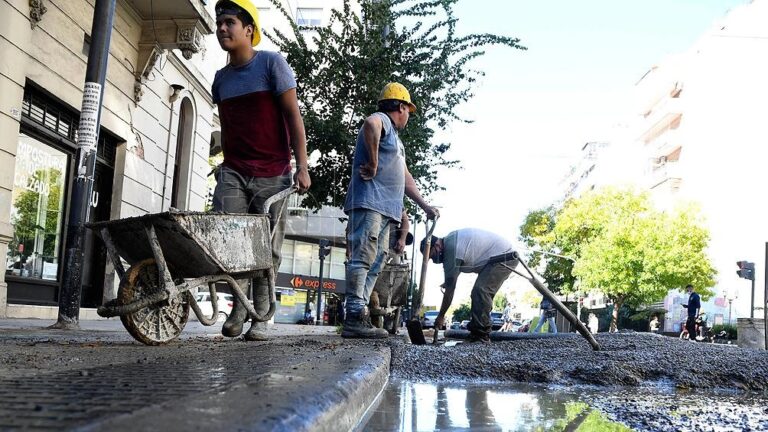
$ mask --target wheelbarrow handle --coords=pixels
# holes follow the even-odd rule
[[[276,202],[286,198],[290,195],[298,190],[298,187],[293,185],[271,196],[265,200],[262,214],[269,214],[269,210],[272,204]]]

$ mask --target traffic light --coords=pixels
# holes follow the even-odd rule
[[[330,241],[326,239],[320,239],[319,242],[319,258],[322,260],[326,256],[330,254],[331,250]]]
[[[754,281],[755,275],[755,270],[754,263],[746,261],[739,261],[736,263],[739,269],[736,274],[741,278],[742,278]]]

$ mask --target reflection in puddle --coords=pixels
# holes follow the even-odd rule
[[[578,400],[578,395],[567,391],[535,386],[479,383],[418,383],[393,381],[382,395],[379,403],[370,414],[370,418],[362,431],[423,431],[446,430],[519,431],[537,430],[556,431],[627,431],[631,430],[622,425],[605,420],[600,414]]]

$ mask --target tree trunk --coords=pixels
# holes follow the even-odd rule
[[[623,303],[623,299],[617,299],[614,303],[614,308],[612,312],[612,317],[610,325],[609,332],[616,332],[618,329],[618,317],[619,311]]]

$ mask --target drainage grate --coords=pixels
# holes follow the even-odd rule
[[[217,351],[207,359],[197,355],[80,370],[0,380],[0,430],[57,430],[76,427],[122,414],[131,413],[143,408],[181,399],[194,397],[196,393],[220,390],[230,384],[244,381],[260,374],[303,362],[286,352],[271,349],[269,355],[262,352],[255,354],[252,346],[240,349]],[[257,355],[260,361],[253,361]]]

